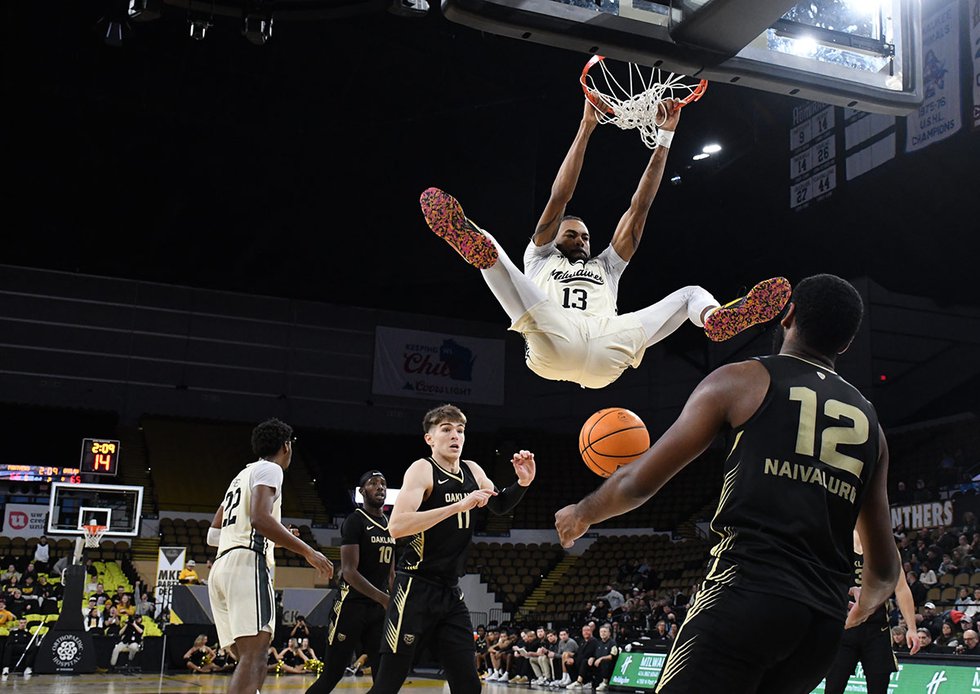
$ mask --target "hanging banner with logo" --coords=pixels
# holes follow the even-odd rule
[[[179,584],[178,577],[185,564],[186,552],[186,547],[159,547],[155,597],[157,606],[160,610],[169,609],[172,601],[172,591],[174,586]]]
[[[969,14],[970,32],[969,31],[973,70],[972,80],[973,86],[972,120],[974,128],[980,128],[980,0],[972,0]]]
[[[39,537],[46,534],[47,517],[49,510],[46,505],[9,503],[5,505],[4,514],[3,535],[10,537]]]
[[[923,77],[924,101],[918,109],[907,117],[907,151],[915,151],[947,138],[962,128],[961,115],[959,12],[959,3],[951,2],[923,19],[922,39],[923,45]]]
[[[469,402],[500,405],[504,402],[504,341],[378,326],[376,330],[373,388],[375,394],[439,400],[453,402]]]

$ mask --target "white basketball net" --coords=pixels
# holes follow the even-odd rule
[[[91,525],[83,525],[85,547],[93,548],[98,547],[101,540],[107,530],[107,526]]]
[[[625,130],[637,128],[645,145],[652,150],[657,147],[656,134],[667,118],[666,110],[660,108],[661,102],[667,98],[686,103],[699,99],[707,83],[684,76],[630,63],[626,64],[628,78],[621,82],[611,71],[602,56],[594,56],[587,65],[581,77],[581,85],[609,107],[608,111],[589,98],[600,123],[611,123]]]

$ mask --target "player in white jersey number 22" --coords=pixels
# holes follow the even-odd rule
[[[260,689],[267,673],[267,652],[275,629],[274,588],[274,548],[280,546],[303,556],[325,583],[333,576],[333,565],[325,556],[295,536],[281,521],[281,502],[283,474],[290,464],[295,440],[292,427],[275,418],[259,423],[252,432],[252,449],[257,458],[234,477],[216,513],[208,534],[208,544],[219,548],[208,581],[210,600],[220,646],[235,652],[239,662],[229,683],[228,692],[253,694]]]

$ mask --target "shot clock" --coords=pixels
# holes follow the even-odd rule
[[[119,458],[121,449],[120,442],[116,440],[85,438],[83,441],[79,468],[82,474],[117,475]]]

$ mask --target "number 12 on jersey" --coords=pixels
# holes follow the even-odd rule
[[[868,418],[858,407],[830,398],[824,403],[823,414],[836,421],[840,421],[842,417],[851,421],[850,426],[829,426],[823,429],[820,438],[819,455],[816,455],[816,440],[818,401],[816,390],[806,387],[791,387],[789,395],[789,399],[800,403],[800,416],[795,450],[796,454],[817,458],[822,462],[830,466],[850,473],[860,478],[864,465],[863,461],[837,451],[837,445],[862,445],[868,441],[870,427]]]

